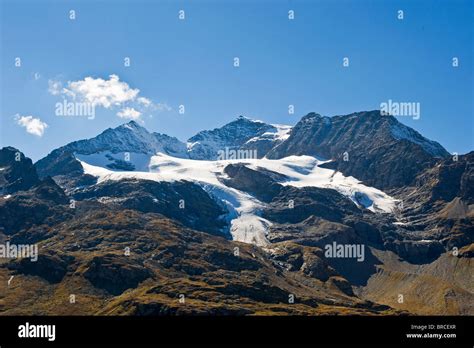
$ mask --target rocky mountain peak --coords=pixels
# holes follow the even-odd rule
[[[301,121],[306,120],[310,120],[318,118],[322,118],[323,117],[319,114],[314,112],[311,112],[302,117]]]
[[[217,158],[218,151],[228,148],[230,149],[239,148],[247,142],[268,132],[276,133],[279,130],[274,126],[257,120],[253,120],[244,116],[240,115],[235,120],[228,123],[221,127],[210,130],[201,131],[194,136],[188,139],[188,146],[189,156],[194,159],[202,159],[213,160]]]
[[[274,159],[286,157],[292,155],[307,155],[334,160],[328,166],[341,171],[345,174],[353,176],[371,185],[382,189],[402,186],[411,183],[418,174],[435,163],[440,158],[446,157],[450,154],[438,143],[425,138],[420,134],[411,128],[402,124],[395,117],[382,115],[379,110],[373,110],[329,117],[324,117],[315,113],[306,114],[293,128],[289,137],[283,142],[269,151],[266,156]]]
[[[5,147],[0,150],[0,191],[6,194],[21,190],[25,190],[28,189],[39,182],[38,176],[31,160],[23,155],[24,154],[14,147]]]
[[[147,129],[135,121],[133,120],[130,121],[130,122],[122,124],[114,129],[112,130],[119,131],[130,131],[140,133],[149,133]]]

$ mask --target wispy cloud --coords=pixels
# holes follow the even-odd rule
[[[147,107],[152,105],[151,99],[150,101],[148,98],[142,97],[138,97],[137,100],[137,102]]]
[[[170,106],[165,103],[155,103],[157,104],[153,104],[153,109],[159,111],[170,111],[173,109]]]
[[[60,81],[54,80],[48,80],[48,92],[53,95],[59,95],[63,93],[62,83]]]
[[[47,124],[39,119],[32,116],[24,116],[17,114],[16,113],[15,118],[15,119],[18,125],[23,127],[25,128],[27,133],[35,135],[39,137],[43,136],[45,130],[48,126]]]

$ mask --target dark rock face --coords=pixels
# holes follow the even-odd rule
[[[379,224],[373,222],[369,220],[366,215],[363,219],[359,216],[350,216],[344,219],[344,224],[352,228],[360,239],[364,241],[369,245],[377,247],[382,247],[383,241],[380,230],[382,229]],[[376,220],[381,220],[376,217],[372,218]]]
[[[309,155],[334,160],[324,166],[342,172],[363,181],[368,185],[383,189],[398,187],[410,184],[420,172],[436,163],[437,159],[450,155],[439,144],[424,138],[413,130],[401,124],[393,116],[382,116],[379,111],[356,113],[344,116],[324,117],[314,113],[310,113],[304,117],[296,124],[287,140],[274,148],[267,154],[267,158],[280,158],[291,155]]]
[[[330,279],[330,283],[334,286],[341,290],[344,293],[350,296],[354,295],[353,294],[352,286],[351,285],[349,281],[341,277],[331,277]]]
[[[260,134],[255,140],[248,141],[239,147],[240,150],[254,151],[250,153],[255,153],[257,158],[262,158],[274,147],[282,142],[282,140],[272,138],[268,138]]]
[[[445,249],[442,244],[436,241],[428,243],[426,242],[405,240],[403,241],[395,241],[386,245],[387,249],[393,251],[401,257],[411,263],[417,264],[431,262],[439,257],[439,255],[445,251]]]
[[[264,173],[247,168],[244,164],[231,164],[225,167],[224,171],[231,179],[221,179],[228,186],[250,193],[263,202],[269,202],[279,193],[283,186],[275,182],[268,173]]]
[[[459,156],[456,161],[450,157],[442,161],[435,166],[424,171],[417,177],[414,185],[418,199],[428,202],[442,201],[449,202],[458,197],[468,204],[474,204],[474,151],[467,154]]]
[[[26,190],[39,183],[39,179],[32,163],[31,159],[27,158],[18,150],[12,147],[5,147],[0,150],[0,193],[7,194],[22,190]]]
[[[73,197],[78,200],[91,199],[105,199],[106,203],[124,208],[137,210],[145,213],[152,212],[159,213],[170,218],[180,221],[183,225],[217,235],[223,235],[226,224],[220,217],[227,212],[199,186],[189,182],[158,182],[146,180],[123,180],[116,182],[104,182],[77,192]]]
[[[385,247],[395,252],[413,263],[419,263],[433,261],[444,251],[472,243],[474,239],[474,212],[473,208],[474,198],[473,186],[474,182],[473,166],[474,152],[471,152],[456,159],[449,157],[441,161],[432,167],[425,170],[417,176],[413,185],[395,190],[392,194],[402,200],[404,206],[400,213],[401,217],[406,223],[405,228],[409,231],[393,240],[387,238]]]
[[[306,219],[297,223],[289,223],[275,224],[270,227],[267,237],[270,242],[274,243],[286,241],[291,241],[300,245],[309,246],[322,247],[329,241],[335,240],[342,243],[348,241],[355,240],[357,236],[352,228],[341,223],[333,222],[312,215]]]
[[[133,260],[123,260],[125,256],[107,255],[94,257],[89,263],[85,272],[84,273],[84,277],[90,281],[95,287],[103,289],[114,295],[118,295],[130,288],[135,288],[138,284],[151,276],[151,272],[149,270]]]
[[[59,283],[67,273],[68,265],[75,259],[71,256],[63,255],[51,252],[52,253],[38,255],[38,258],[35,262],[25,258],[13,261],[10,262],[7,267],[19,274],[38,276],[46,280],[51,283]]]
[[[335,190],[315,187],[306,187],[300,188],[289,186],[283,186],[278,194],[272,200],[264,211],[262,216],[270,220],[280,223],[297,223],[302,221],[311,216],[317,216],[329,221],[337,222],[341,222],[343,218],[349,215],[360,214],[360,210],[353,202]]]
[[[48,177],[43,180],[36,186],[31,190],[33,190],[32,195],[39,199],[49,201],[55,203],[59,205],[64,204],[68,204],[69,200],[62,189],[59,187],[51,177]]]
[[[30,160],[20,153],[21,163],[13,165],[16,176],[15,185],[11,186],[7,185],[10,191],[14,188],[20,188],[23,190],[13,192],[8,198],[0,198],[0,233],[7,235],[14,235],[20,232],[27,232],[31,227],[35,226],[35,230],[15,237],[18,240],[33,242],[39,240],[50,232],[49,227],[60,221],[65,221],[70,217],[71,213],[67,207],[69,200],[62,189],[49,177],[42,180],[38,179],[35,168]],[[8,154],[18,153],[10,148]],[[5,171],[9,172],[8,167]]]
[[[40,177],[52,176],[52,177],[63,174],[67,174],[68,176],[72,176],[79,175],[83,173],[83,169],[79,161],[75,158],[71,152],[65,151],[59,149],[54,151],[44,159],[41,160],[35,163],[35,167]]]
[[[11,235],[34,226],[46,225],[50,226],[60,221],[67,220],[71,213],[66,205],[68,201],[58,186],[52,182],[46,182],[35,188],[28,191],[24,191],[5,200],[0,200],[0,232],[7,235]],[[39,227],[33,234],[42,233]]]
[[[75,190],[77,187],[96,184],[96,178],[89,175],[84,174],[82,166],[72,153],[66,148],[61,148],[55,150],[46,157],[35,163],[35,167],[40,177],[43,178],[49,176],[53,177],[56,183],[68,193]]]

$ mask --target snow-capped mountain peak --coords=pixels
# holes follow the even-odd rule
[[[73,142],[66,145],[55,150],[37,163],[37,168],[41,174],[43,168],[49,168],[60,161],[64,160],[65,156],[71,158],[70,156],[87,161],[89,163],[112,169],[121,170],[147,170],[150,157],[160,152],[177,157],[186,157],[186,145],[177,139],[163,134],[155,133],[151,133],[145,128],[134,121],[130,121],[115,128],[108,128],[96,137]]]
[[[144,129],[144,127],[140,126],[136,121],[132,120],[127,123],[121,125],[117,128],[125,127],[123,128],[134,129]]]
[[[218,158],[218,152],[227,149],[255,150],[259,158],[263,157],[268,151],[280,141],[282,141],[291,128],[290,126],[276,125],[268,124],[259,120],[254,120],[241,115],[233,121],[221,127],[210,130],[201,131],[194,136],[188,139],[188,153],[190,158],[202,160],[214,160]]]
[[[156,133],[151,133],[134,121],[130,121],[113,129],[109,128],[95,138],[84,140],[65,145],[76,153],[83,154],[91,154],[106,151],[110,151],[111,153],[130,152],[154,155],[159,152],[169,153],[174,155],[185,154],[185,145],[175,138]]]

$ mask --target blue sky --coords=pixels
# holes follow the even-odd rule
[[[129,121],[116,115],[126,107],[138,109],[137,97],[145,97],[156,106],[140,109],[140,119],[149,130],[169,134],[184,140],[201,130],[218,127],[242,115],[272,123],[294,124],[304,115],[312,111],[329,116],[379,108],[381,103],[389,100],[421,103],[421,116],[418,121],[405,116],[398,119],[446,147],[449,152],[465,153],[474,149],[473,37],[474,15],[473,2],[456,0],[436,1],[346,1],[247,1],[19,1],[1,0],[1,99],[0,146],[16,146],[35,161],[66,142],[95,136],[106,128]],[[135,100],[107,107],[99,104],[94,120],[83,117],[60,117],[55,114],[55,104],[67,96],[62,93],[52,95],[47,81],[59,82],[70,92],[79,92],[85,84],[75,84],[76,91],[67,82],[84,82],[85,78],[108,80],[112,73],[129,86],[127,92],[137,92]],[[41,136],[28,133],[18,119],[29,115],[48,125]],[[288,20],[288,10],[295,10],[295,20]],[[131,57],[131,67],[124,67],[124,57]],[[233,67],[233,57],[240,57],[240,67]],[[452,57],[459,57],[459,67],[453,68]],[[404,20],[397,19],[397,10],[404,10]],[[343,57],[349,57],[349,67],[342,67]],[[179,20],[177,12],[185,10],[185,20]],[[295,105],[295,114],[288,114],[289,104]],[[15,67],[15,57],[21,57],[21,67]],[[70,9],[76,12],[76,20],[69,19]],[[185,106],[185,114],[177,112],[181,104]]]

